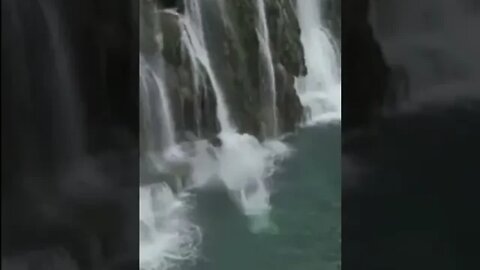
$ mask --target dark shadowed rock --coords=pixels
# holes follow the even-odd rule
[[[223,145],[222,141],[219,137],[215,137],[209,140],[211,144],[215,147],[221,147]]]

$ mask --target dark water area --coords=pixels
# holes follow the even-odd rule
[[[345,25],[342,69],[349,75],[342,79],[343,104],[342,121],[355,123],[342,131],[342,269],[468,269],[466,257],[475,258],[473,252],[466,246],[475,229],[472,213],[477,212],[475,179],[480,179],[477,162],[480,134],[479,87],[479,38],[470,31],[480,26],[478,1],[366,1],[343,1],[342,19]],[[360,105],[360,114],[347,107],[356,102]],[[366,116],[360,122],[358,115]],[[355,131],[349,127],[359,128]]]
[[[278,172],[273,176],[274,193],[271,200],[273,208],[271,218],[276,227],[276,233],[253,233],[249,231],[248,221],[233,204],[224,192],[208,190],[196,194],[195,221],[203,230],[203,242],[200,248],[200,257],[195,265],[187,269],[202,270],[238,270],[242,269],[261,270],[267,269],[296,270],[340,269],[340,219],[341,215],[340,146],[340,126],[332,124],[327,126],[306,128],[286,140],[295,150],[294,154],[283,162]]]
[[[457,256],[469,253],[463,245],[474,228],[473,221],[469,213],[475,208],[475,180],[479,174],[477,163],[473,149],[478,149],[474,142],[480,137],[480,111],[464,109],[445,111],[390,120],[379,132],[371,137],[364,136],[365,143],[359,138],[356,145],[344,150],[343,159],[357,159],[357,165],[361,165],[362,172],[355,172],[356,168],[349,164],[343,165],[342,222],[342,257],[347,268],[352,269],[357,265],[381,267],[391,266],[395,269],[455,269],[464,263]]]

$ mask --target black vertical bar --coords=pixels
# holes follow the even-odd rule
[[[2,0],[1,81],[2,122],[1,139],[2,187],[2,269],[138,269],[139,166],[138,157],[139,124],[138,101],[138,0],[85,0],[81,1],[59,0]]]
[[[342,5],[342,163],[342,269],[467,269],[466,255],[473,255],[467,244],[475,229],[472,213],[477,212],[475,179],[480,179],[476,146],[480,137],[480,70],[479,59],[480,38],[472,32],[480,26],[478,1],[343,0]]]

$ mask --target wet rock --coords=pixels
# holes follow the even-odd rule
[[[301,34],[298,20],[296,15],[294,2],[287,0],[281,0],[277,1],[269,0],[265,1],[267,12],[267,20],[270,31],[272,49],[275,55],[274,56],[276,62],[280,62],[292,76],[306,75],[307,70],[305,64],[303,47],[301,43],[300,34]]]
[[[216,137],[218,136],[214,137],[208,141],[215,147],[221,147],[223,144],[222,140],[218,137]]]
[[[275,67],[276,71],[275,73],[276,77],[277,93],[277,103],[279,115],[281,129],[285,132],[292,132],[296,130],[299,124],[305,120],[305,116],[304,109],[296,92],[294,85],[295,80],[294,76],[287,72],[285,68],[282,64],[277,64]]]
[[[159,15],[160,32],[162,37],[162,41],[161,45],[162,53],[166,61],[172,65],[176,67],[182,64],[181,47],[182,49],[181,40],[181,34],[179,25],[178,20],[178,15],[171,12],[161,11],[160,10]]]
[[[256,0],[245,0],[243,1],[222,1],[202,4],[204,33],[211,62],[229,108],[231,120],[240,132],[251,134],[261,139],[272,134],[273,127],[271,118],[274,105],[278,113],[279,133],[294,131],[303,118],[303,109],[294,87],[294,77],[307,74],[303,49],[300,39],[300,30],[293,3],[288,0],[275,1],[265,0],[267,22],[270,33],[270,46],[272,53],[274,67],[281,66],[280,70],[275,67],[275,75],[277,103],[271,104],[271,94],[265,83],[266,71],[261,60],[257,30],[258,13]],[[188,131],[201,138],[208,138],[219,132],[220,128],[216,116],[216,101],[211,81],[204,68],[200,65],[194,69],[190,57],[181,42],[182,34],[179,27],[179,16],[170,11],[161,10],[158,14],[145,13],[156,18],[146,19],[144,34],[156,35],[161,32],[161,40],[149,38],[144,50],[155,50],[153,43],[157,44],[157,51],[161,51],[166,63],[166,78],[172,103],[171,107],[174,112],[177,134],[183,134]],[[179,135],[179,141],[185,140],[184,135]],[[146,9],[152,6],[145,5]]]

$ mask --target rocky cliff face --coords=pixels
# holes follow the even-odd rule
[[[282,130],[287,132],[295,130],[297,124],[303,120],[303,109],[294,89],[294,77],[306,75],[307,71],[305,64],[304,53],[302,45],[300,41],[300,30],[294,7],[294,1],[285,0],[281,1],[268,0],[267,3],[267,16],[269,29],[271,29],[271,44],[274,56],[277,91],[277,106],[279,110]]]
[[[243,1],[212,1],[202,5],[204,21],[205,37],[212,66],[224,91],[225,98],[230,110],[231,119],[241,132],[249,133],[261,138],[272,135],[271,107],[268,89],[265,85],[264,67],[262,66],[257,31],[258,10],[256,0]],[[162,54],[166,64],[166,77],[176,128],[178,140],[185,139],[185,133],[192,133],[202,137],[211,137],[219,131],[219,125],[216,118],[216,102],[211,81],[202,67],[193,67],[193,62],[183,45],[181,40],[182,36],[179,21],[181,17],[174,13],[182,11],[181,1],[173,2],[141,0],[141,52],[148,55]],[[275,76],[279,133],[294,131],[303,118],[303,109],[294,87],[294,77],[306,74],[303,50],[300,40],[300,30],[292,1],[287,0],[277,1],[265,0],[265,5]],[[177,7],[177,12],[171,12],[163,7]]]

